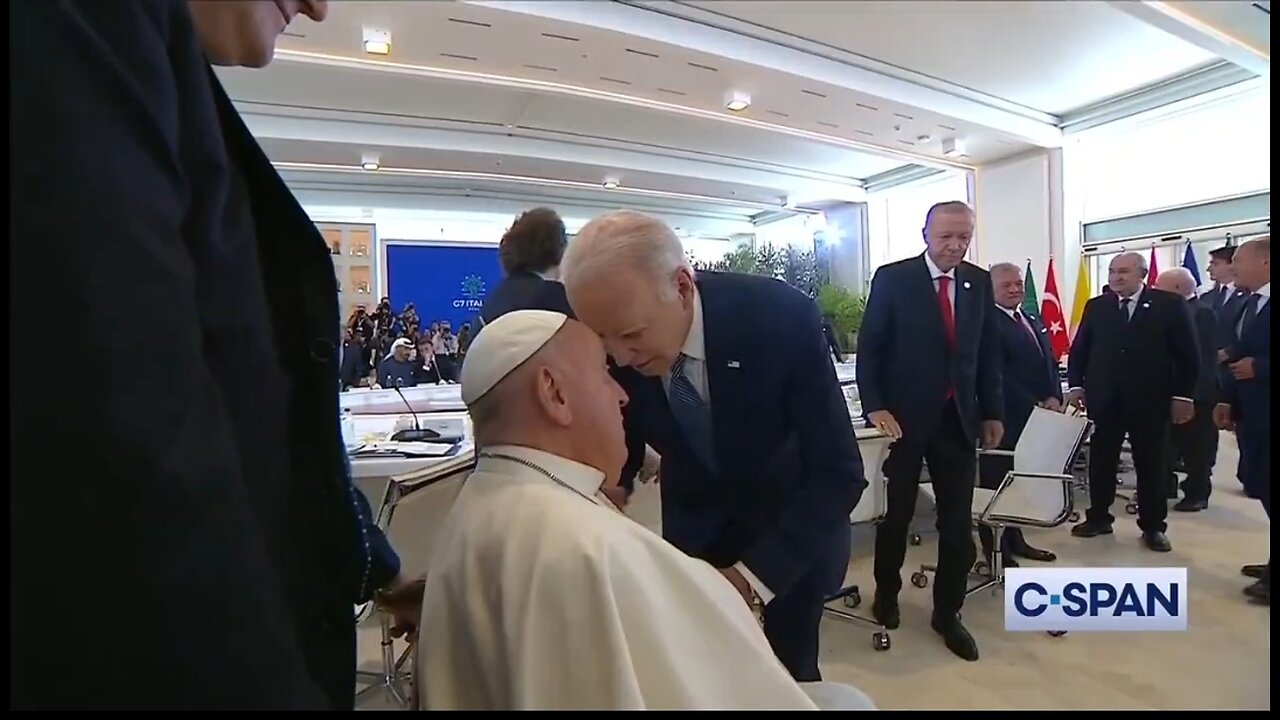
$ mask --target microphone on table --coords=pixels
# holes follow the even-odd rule
[[[420,429],[418,417],[402,392],[403,378],[397,378],[393,388],[407,407],[413,419],[414,429],[405,429],[397,431],[391,435],[390,440],[397,442],[420,442],[438,439],[440,434],[430,429]]]

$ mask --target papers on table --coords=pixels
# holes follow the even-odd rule
[[[369,443],[348,450],[352,458],[371,457],[445,457],[455,452],[460,443],[404,442],[398,442],[386,441]]]

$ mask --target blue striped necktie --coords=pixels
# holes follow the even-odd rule
[[[717,465],[715,457],[711,410],[684,372],[684,365],[688,357],[682,353],[677,358],[669,373],[668,394],[670,407],[677,420],[684,429],[686,438],[693,449],[710,469],[715,470]]]

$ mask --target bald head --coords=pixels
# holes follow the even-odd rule
[[[596,335],[580,322],[568,320],[541,348],[499,381],[468,408],[472,418],[476,444],[482,448],[500,445],[518,445],[542,450],[597,468],[606,475],[607,481],[616,483],[626,458],[626,450],[620,409],[626,402],[626,395],[609,374],[603,347]]]
[[[1173,293],[1184,298],[1191,298],[1196,295],[1197,283],[1188,269],[1181,267],[1175,267],[1160,273],[1155,286],[1158,289]]]
[[[1112,260],[1109,266],[1108,284],[1112,292],[1121,297],[1130,297],[1140,289],[1147,276],[1148,269],[1146,259],[1142,254],[1134,252],[1127,252],[1119,255]]]
[[[1237,248],[1233,260],[1233,265],[1235,269],[1237,285],[1250,292],[1256,292],[1270,282],[1269,262],[1270,252],[1270,240],[1269,235],[1259,237],[1244,243]]]

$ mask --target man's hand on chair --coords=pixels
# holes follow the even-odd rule
[[[391,613],[393,617],[391,632],[393,638],[405,637],[411,642],[415,641],[421,616],[423,597],[425,586],[425,576],[407,580],[398,575],[388,585],[377,592],[375,598],[378,607]]]
[[[755,594],[750,585],[743,575],[736,568],[731,567],[727,568],[718,568],[719,572],[727,579],[743,598],[749,607],[754,607],[755,601]]]
[[[982,422],[982,449],[992,449],[998,447],[1003,438],[1004,430],[1002,422],[997,420],[987,420]]]

